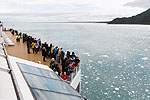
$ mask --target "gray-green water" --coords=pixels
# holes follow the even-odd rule
[[[32,35],[36,37],[41,37],[42,41],[46,41],[53,44],[63,48],[67,50],[75,51],[79,56],[81,60],[82,74],[82,94],[89,100],[150,100],[150,26],[144,25],[112,25],[102,24],[74,23],[4,23],[6,26],[14,28]]]

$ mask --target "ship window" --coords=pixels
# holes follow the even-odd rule
[[[26,79],[29,84],[29,86],[33,88],[37,88],[46,90],[58,92],[70,94],[74,95],[78,95],[80,94],[76,91],[71,87],[70,87],[68,83],[61,81],[48,78],[44,77],[42,77],[38,76],[25,73],[24,74],[24,75]]]
[[[32,66],[20,63],[18,63],[18,64],[27,83],[33,94],[36,99],[37,100],[84,100],[84,98],[74,89],[67,83],[63,80],[59,80],[62,79],[58,77],[54,72],[46,70]]]
[[[73,96],[72,95],[60,94],[53,92],[46,91],[37,89],[32,89],[33,94],[34,93],[37,100],[85,100],[81,97]]]
[[[20,67],[23,72],[29,73],[42,76],[56,79],[60,80],[60,79],[54,72],[46,70],[39,68],[34,67],[29,65],[23,64],[18,63]]]

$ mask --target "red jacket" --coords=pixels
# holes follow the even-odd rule
[[[61,78],[64,80],[68,79],[70,77],[67,75],[62,74]]]

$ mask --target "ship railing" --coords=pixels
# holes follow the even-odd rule
[[[80,66],[79,64],[71,74],[70,74],[68,79],[66,80],[70,83],[71,83],[79,71],[80,70]]]

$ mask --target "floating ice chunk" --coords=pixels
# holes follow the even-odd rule
[[[89,55],[89,53],[83,53],[81,54],[88,55]]]
[[[102,84],[105,84],[105,82],[102,82]]]
[[[122,68],[122,66],[117,66],[120,68]]]
[[[142,68],[144,68],[144,66],[139,66]]]
[[[113,93],[116,93],[116,91],[113,91]]]
[[[120,55],[120,53],[115,53],[115,55]]]
[[[120,89],[116,87],[115,90],[118,91]]]
[[[92,55],[87,55],[89,57]]]
[[[99,80],[99,77],[96,77],[96,80]]]
[[[119,94],[118,97],[121,97]]]
[[[88,76],[85,76],[85,78],[88,78]]]
[[[102,61],[98,61],[99,64],[102,64]]]
[[[109,56],[107,55],[101,55],[101,57],[109,58]]]
[[[103,94],[108,95],[108,93],[106,92]]]
[[[112,84],[111,87],[114,87]]]
[[[148,57],[143,57],[145,58],[140,58],[143,60],[148,60]]]
[[[149,50],[147,49],[146,47],[145,51]]]
[[[148,88],[147,90],[146,88],[145,92],[149,92]]]
[[[122,86],[122,88],[125,88],[125,86]]]
[[[136,92],[134,91],[130,91],[134,94]]]
[[[114,79],[117,79],[118,77],[119,76],[115,76]]]
[[[88,53],[81,53],[88,56],[92,56]]]
[[[93,60],[88,60],[89,62],[93,62]]]
[[[89,66],[89,68],[92,68],[92,66]]]
[[[88,84],[88,82],[85,82],[85,84]]]

